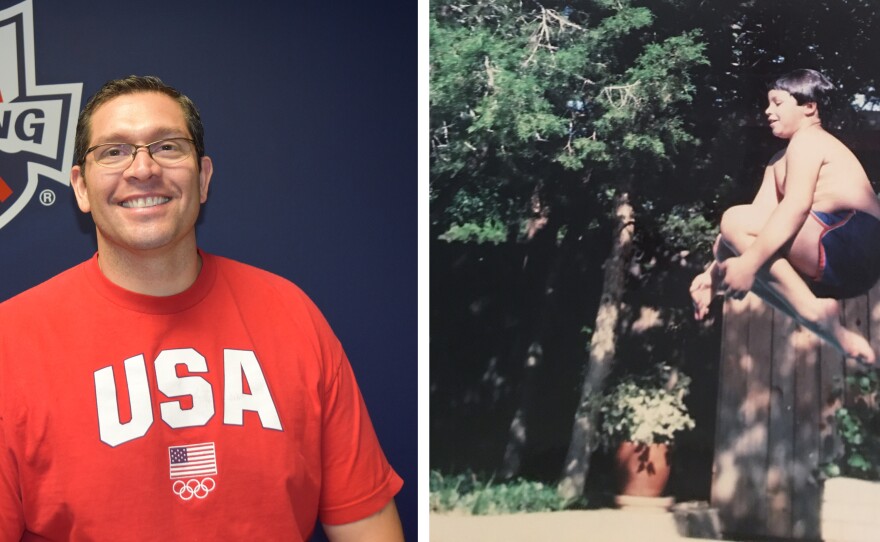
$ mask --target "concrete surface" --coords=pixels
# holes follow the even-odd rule
[[[429,518],[430,542],[642,542],[668,542],[679,541],[720,540],[717,530],[717,517],[707,508],[686,508],[670,512],[608,509],[486,516],[449,515],[432,513]],[[705,538],[693,538],[689,536],[702,536]]]

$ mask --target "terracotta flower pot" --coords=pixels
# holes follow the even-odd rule
[[[670,475],[669,452],[667,444],[656,444],[648,445],[629,442],[624,442],[619,447],[616,454],[618,479],[620,494],[625,495],[643,497],[658,497],[662,495]]]

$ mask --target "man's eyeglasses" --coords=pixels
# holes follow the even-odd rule
[[[106,143],[93,146],[87,149],[84,156],[94,152],[93,157],[96,163],[101,166],[112,169],[125,169],[132,163],[139,149],[145,148],[153,160],[161,166],[169,166],[180,162],[192,155],[195,149],[193,140],[186,138],[167,138],[143,145],[139,145],[124,143]]]

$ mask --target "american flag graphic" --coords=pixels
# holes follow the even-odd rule
[[[206,443],[169,447],[169,466],[171,479],[184,478],[191,478],[217,474],[215,446],[212,442]]]

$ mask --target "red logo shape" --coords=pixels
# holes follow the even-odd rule
[[[0,176],[0,203],[4,202],[8,197],[12,195],[13,191],[4,181]]]

